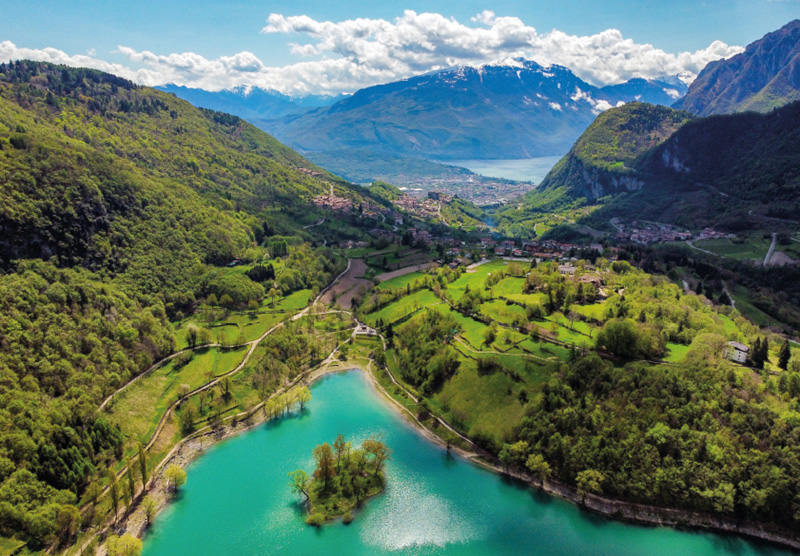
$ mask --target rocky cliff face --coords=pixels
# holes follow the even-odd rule
[[[637,157],[669,138],[680,126],[691,118],[688,113],[642,103],[631,103],[602,113],[573,146],[568,154],[553,169],[533,195],[560,188],[564,197],[571,199],[584,199],[590,202],[609,195],[640,190],[645,182],[634,168]],[[681,163],[674,157],[679,168]]]
[[[686,96],[674,104],[675,108],[683,109],[701,116],[738,112],[751,110],[765,112],[800,98],[800,20],[794,20],[782,28],[749,45],[744,52],[729,59],[710,62],[691,85]]]
[[[661,154],[661,158],[664,168],[674,170],[675,172],[688,174],[690,172],[690,168],[684,163],[684,159],[678,145],[680,140],[677,136],[674,141],[666,144]]]

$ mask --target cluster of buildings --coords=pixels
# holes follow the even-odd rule
[[[432,198],[419,198],[408,195],[404,195],[393,201],[396,206],[412,214],[421,218],[432,218],[438,215],[440,206],[439,201]]]
[[[321,195],[316,197],[312,200],[312,204],[318,208],[329,210],[339,213],[347,213],[351,211],[353,207],[353,202],[349,199],[332,195]]]
[[[586,246],[549,240],[541,241],[524,241],[520,243],[510,240],[497,241],[489,237],[481,238],[481,247],[497,256],[520,258],[528,260],[533,259],[540,261],[558,261],[577,260],[577,253],[582,250],[596,251],[598,253],[604,253],[611,260],[616,260],[618,249],[613,247],[605,248],[599,243]]]
[[[308,175],[312,177],[322,178],[325,177],[324,174],[318,171],[302,167],[300,167],[296,169],[302,173]]]
[[[696,234],[669,224],[655,222],[634,220],[628,223],[619,218],[613,218],[610,223],[618,230],[614,238],[621,241],[630,241],[635,243],[646,244],[681,241],[696,239],[702,239],[735,237],[735,235],[717,231],[711,228],[707,228]]]

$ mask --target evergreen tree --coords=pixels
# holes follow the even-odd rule
[[[147,463],[144,448],[140,442],[138,448],[138,460],[141,479],[142,481],[143,489],[146,490],[148,479]]]
[[[778,365],[781,369],[785,370],[788,368],[788,364],[791,357],[791,351],[789,341],[787,338],[781,347],[779,355]]]
[[[761,353],[760,357],[761,365],[759,368],[763,368],[765,363],[769,362],[769,343],[767,338],[763,338],[765,339],[761,343]]]
[[[761,357],[762,352],[761,349],[761,341],[757,338],[751,350],[750,363],[753,367],[758,369],[763,368],[764,361]]]

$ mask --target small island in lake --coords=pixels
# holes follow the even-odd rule
[[[391,451],[383,442],[373,437],[367,438],[356,450],[340,433],[332,446],[326,442],[314,448],[313,453],[317,466],[310,477],[302,468],[288,474],[293,491],[304,496],[308,506],[308,516],[305,521],[310,525],[320,526],[327,521],[341,516],[346,524],[353,520],[352,511],[360,506],[365,500],[382,492],[385,488],[384,463],[391,457]]]

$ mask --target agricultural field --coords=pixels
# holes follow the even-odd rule
[[[442,303],[430,290],[420,290],[402,298],[398,301],[390,304],[378,311],[365,316],[363,321],[373,327],[380,321],[386,324],[393,323],[408,316],[421,309]]]
[[[199,312],[192,317],[176,323],[176,349],[180,350],[189,347],[187,335],[189,323],[199,328],[208,328],[211,333],[210,338],[212,342],[219,343],[223,345],[240,345],[254,340],[260,337],[273,326],[286,318],[288,314],[296,312],[304,307],[310,302],[312,293],[310,289],[298,291],[284,297],[276,297],[274,306],[270,298],[266,298],[261,302],[257,311],[226,311],[218,307],[211,307]]]
[[[682,361],[685,357],[688,351],[690,346],[686,345],[679,344],[673,343],[667,343],[667,355],[665,355],[664,360],[670,362],[676,363]]]
[[[447,289],[452,298],[456,301],[462,296],[467,288],[471,291],[483,291],[485,286],[486,279],[493,273],[504,269],[509,264],[505,261],[495,260],[464,273],[456,280],[448,285]]]
[[[376,288],[380,290],[391,290],[404,288],[408,285],[412,284],[418,280],[424,279],[425,274],[421,272],[411,272],[411,273],[390,278],[386,280],[380,281]]]
[[[408,374],[403,386],[428,400],[432,408],[468,435],[499,445],[506,441],[529,400],[534,399],[562,365],[593,350],[603,341],[603,350],[625,354],[612,360],[613,367],[622,367],[630,358],[659,359],[678,365],[692,349],[704,349],[705,333],[743,342],[757,330],[734,312],[719,310],[664,278],[652,277],[623,264],[610,268],[580,271],[578,276],[561,276],[554,265],[545,263],[530,268],[497,259],[465,273],[444,268],[433,270],[442,298],[425,288],[413,292],[423,274],[400,275],[379,285],[359,318],[372,326],[392,324],[400,345],[419,328],[437,323],[428,316],[435,312],[452,323],[440,331],[440,340],[425,337],[426,331],[414,340],[415,350],[428,341],[432,349],[452,351],[458,362],[456,372],[433,390],[407,368],[409,361],[400,361],[403,350],[389,349],[386,362],[398,381]],[[610,326],[626,321],[635,335],[641,330],[643,340],[632,337],[615,346],[604,333]],[[583,296],[587,286],[579,281],[580,272],[589,272],[591,277],[602,276],[603,285],[591,295]],[[394,300],[375,311],[377,295]],[[770,369],[777,359],[777,346],[772,346]],[[531,292],[524,294],[529,279]],[[413,293],[402,291],[410,285]],[[664,332],[653,335],[655,327]],[[414,373],[425,373],[424,367]]]
[[[248,348],[206,348],[188,352],[192,357],[182,365],[179,356],[134,383],[111,401],[108,419],[120,426],[131,450],[137,441],[146,444],[155,430],[158,422],[165,411],[176,400],[181,389],[194,390],[213,379],[234,369],[244,358]]]
[[[330,304],[337,303],[346,309],[350,309],[354,296],[362,290],[365,291],[373,285],[371,281],[363,278],[368,269],[367,265],[363,259],[351,259],[349,268],[345,274],[340,278],[338,282],[323,295],[321,301],[324,304]]]
[[[718,255],[738,260],[758,260],[763,261],[771,243],[771,237],[766,238],[762,237],[744,237],[731,239],[726,238],[701,240],[695,241],[694,245]]]

